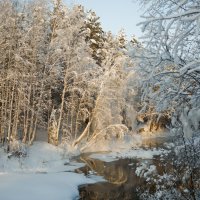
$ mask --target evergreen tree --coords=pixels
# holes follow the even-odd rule
[[[126,48],[127,42],[125,33],[123,29],[121,29],[118,33],[116,39],[117,37],[118,44],[121,49],[122,49]]]
[[[104,43],[106,39],[104,35],[104,32],[99,21],[100,18],[96,16],[96,14],[95,12],[90,10],[87,14],[86,23],[85,21],[85,26],[88,32],[88,34],[86,37],[86,42],[90,44],[90,47],[92,51],[92,56],[95,60],[98,65],[101,65],[103,58],[104,60],[103,49]]]

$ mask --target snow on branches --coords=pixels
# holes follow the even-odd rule
[[[200,67],[200,31],[200,4],[199,0],[184,0],[180,1],[176,0],[175,1],[167,0],[168,1],[160,0],[150,0],[147,5],[147,9],[143,17],[144,21],[140,23],[144,32],[143,38],[146,49],[144,58],[140,64],[143,69],[148,72],[145,76],[143,100],[148,102],[154,107],[157,112],[164,112],[168,111],[171,113],[178,111],[178,108],[188,106],[190,110],[194,108],[199,109],[200,101],[200,75],[199,71]],[[145,4],[148,2],[144,0],[143,3]]]

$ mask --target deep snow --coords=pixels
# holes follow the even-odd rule
[[[64,149],[56,147],[45,142],[35,142],[34,145],[30,146],[27,151],[27,155],[24,159],[23,157],[19,158],[15,157],[8,158],[8,154],[5,153],[1,147],[0,152],[0,199],[5,200],[42,200],[46,199],[51,200],[70,200],[75,199],[78,195],[78,185],[86,183],[93,183],[99,180],[97,177],[86,178],[83,174],[79,174],[73,173],[73,170],[80,167],[84,165],[80,163],[70,161],[70,158],[65,156]]]
[[[85,183],[91,183],[96,182],[91,179],[86,178],[83,174],[77,174],[70,172],[59,172],[57,173],[38,174],[32,173],[27,174],[25,173],[8,173],[0,174],[0,192],[2,200],[46,200],[44,199],[51,200],[70,200],[75,199],[78,195],[78,188],[77,190],[78,185]]]

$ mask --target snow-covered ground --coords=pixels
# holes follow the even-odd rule
[[[45,142],[35,142],[27,151],[27,156],[19,158],[13,156],[9,159],[7,154],[1,148],[0,151],[0,199],[5,200],[42,200],[46,199],[51,200],[72,200],[78,197],[78,185],[86,183],[93,183],[99,180],[95,177],[86,178],[83,174],[79,174],[73,173],[73,170],[82,166],[83,164],[74,162],[70,162],[69,158],[67,158],[62,148],[51,145]]]
[[[51,200],[72,200],[78,197],[78,188],[77,190],[78,185],[85,183],[89,183],[96,182],[91,179],[86,178],[83,174],[77,174],[69,172],[60,172],[56,173],[39,174],[31,173],[0,173],[0,192],[2,200],[46,200],[44,199]]]
[[[90,156],[92,158],[98,159],[107,162],[111,162],[116,160],[120,158],[133,158],[148,159],[152,159],[154,155],[155,156],[157,155],[168,154],[169,152],[169,150],[165,150],[161,148],[162,149],[155,149],[157,148],[147,150],[140,148],[135,149],[124,150],[120,151],[112,152],[105,154],[99,153],[95,153]]]
[[[5,200],[42,200],[46,199],[51,200],[72,200],[78,198],[78,186],[85,183],[92,183],[102,181],[102,177],[94,176],[90,176],[86,177],[82,174],[77,174],[72,171],[85,165],[71,160],[70,159],[70,149],[51,145],[45,142],[36,142],[26,150],[27,154],[26,157],[19,157],[11,156],[10,159],[1,147],[0,150],[0,199]],[[122,158],[131,158],[152,159],[154,155],[167,154],[168,150],[152,148],[150,149],[144,149],[140,146],[142,143],[140,136],[136,136],[131,138],[125,138],[125,140],[117,143],[113,142],[106,148],[111,152],[104,154],[103,152],[90,154],[90,157],[98,159],[106,162],[110,162]],[[101,146],[97,147],[92,150],[98,150]]]
[[[72,170],[74,169],[73,164],[71,165],[73,166],[67,166],[63,165],[69,163],[69,156],[65,155],[65,153],[64,149],[52,145],[45,142],[35,142],[34,144],[25,150],[23,151],[27,152],[27,156],[25,157],[17,157],[13,156],[9,158],[8,159],[8,154],[4,153],[4,149],[0,149],[0,171],[3,172],[22,172],[27,173],[32,172],[34,173],[41,172],[45,173],[50,172],[56,172],[61,171]],[[74,166],[76,167],[74,168],[79,167],[80,166]],[[75,164],[78,165],[78,163]]]

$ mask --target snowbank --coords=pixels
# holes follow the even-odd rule
[[[65,150],[59,147],[54,146],[45,142],[35,142],[34,145],[30,146],[27,150],[27,156],[25,157],[14,157],[8,158],[8,154],[4,153],[3,149],[0,149],[0,172],[26,172],[24,173],[31,172],[56,172],[61,171],[72,170],[74,169],[82,166],[82,164],[78,163],[71,163],[66,168],[66,164],[70,163],[69,156],[70,155],[66,156]]]
[[[78,195],[78,188],[77,190],[78,185],[85,183],[93,183],[94,181],[85,177],[84,175],[66,172],[67,173],[58,173],[36,174],[21,174],[9,173],[1,174],[0,177],[1,181],[0,182],[0,192],[2,200],[45,200],[43,199],[52,200],[71,200],[75,199]]]
[[[93,179],[93,177],[87,178],[82,174],[76,174],[72,172],[75,169],[83,166],[84,164],[79,163],[70,161],[70,157],[66,157],[66,153],[62,148],[54,146],[44,142],[35,142],[27,151],[27,157],[22,157],[20,158],[12,156],[11,158],[8,158],[8,154],[4,153],[3,149],[0,149],[0,192],[2,200],[42,200],[46,199],[51,200],[71,200],[78,196],[78,185],[86,183],[93,183],[97,181],[97,177]]]

